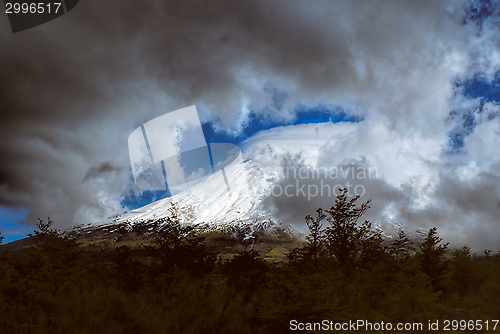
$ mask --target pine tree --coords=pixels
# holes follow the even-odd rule
[[[324,211],[330,215],[326,219],[330,225],[326,227],[325,231],[327,248],[330,254],[338,260],[341,266],[354,266],[357,258],[358,251],[361,246],[362,241],[368,236],[371,229],[371,224],[366,220],[362,224],[358,225],[358,221],[364,213],[368,210],[370,201],[365,202],[359,207],[356,206],[356,202],[361,196],[356,196],[350,199],[347,198],[348,189],[343,187],[337,197],[334,205],[329,209]]]
[[[153,256],[159,259],[161,264],[161,271],[166,272],[170,272],[175,268],[185,270],[197,275],[209,270],[206,266],[210,266],[214,259],[205,251],[204,244],[204,238],[199,236],[199,229],[195,226],[191,224],[183,224],[180,222],[179,211],[176,205],[173,204],[169,209],[170,213],[168,217],[159,219],[154,222],[158,225],[158,229],[155,241],[157,248],[149,248]]]
[[[53,228],[53,223],[49,217],[46,223],[40,219],[37,224],[38,230],[35,230],[33,234],[28,234],[33,240],[33,245],[25,250],[27,257],[26,263],[17,263],[16,266],[19,271],[28,278],[30,283],[38,282],[43,288],[43,292],[48,294],[55,298],[63,291],[70,289],[79,274],[77,265],[81,251],[78,240],[70,238],[62,232],[57,229]]]
[[[465,245],[462,249],[457,249],[452,252],[453,256],[452,261],[452,278],[456,285],[460,297],[464,298],[472,286],[474,281],[474,264],[471,259],[471,255],[469,247]]]
[[[391,251],[395,258],[398,263],[400,263],[407,259],[410,254],[410,252],[408,249],[409,244],[410,240],[408,236],[406,234],[403,229],[400,229],[397,236],[396,240],[393,241],[391,245]]]
[[[305,217],[306,223],[309,229],[310,233],[306,238],[307,242],[306,249],[307,257],[311,258],[313,265],[317,266],[320,254],[324,243],[325,237],[323,227],[321,221],[327,217],[323,212],[324,209],[318,208],[316,218],[312,218],[312,216],[308,215]]]
[[[429,277],[434,288],[437,289],[439,281],[441,280],[441,276],[445,268],[443,260],[443,256],[447,250],[448,244],[440,245],[442,239],[437,234],[437,227],[431,227],[429,230],[417,254],[417,259],[423,272]]]

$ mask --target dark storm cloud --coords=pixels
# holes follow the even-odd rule
[[[439,96],[452,94],[448,84],[451,76],[461,72],[467,52],[459,53],[465,43],[457,32],[463,3],[452,1],[292,1],[109,1],[83,1],[69,13],[58,19],[27,31],[11,34],[5,17],[1,17],[0,88],[0,205],[30,208],[26,221],[33,223],[37,217],[50,215],[57,224],[65,225],[98,220],[120,210],[120,197],[130,186],[127,136],[140,124],[164,113],[193,104],[198,105],[202,120],[213,120],[232,134],[240,130],[250,109],[270,114],[265,116],[278,118],[289,117],[296,103],[316,104],[344,104],[363,113],[372,113],[383,122],[393,123],[394,131],[402,131],[404,126],[418,126],[429,133],[439,132],[435,124],[448,111]],[[280,114],[272,113],[274,108],[262,108],[274,102],[265,89],[268,80],[279,83],[288,96]],[[94,178],[92,167],[108,160],[117,171]],[[477,47],[486,48],[487,43],[477,43]],[[425,110],[427,119],[420,117]]]
[[[400,225],[411,234],[437,226],[439,232],[452,246],[461,247],[466,244],[476,251],[482,251],[485,247],[498,250],[500,211],[500,157],[498,150],[500,139],[500,119],[477,118],[476,130],[465,139],[464,150],[459,154],[452,155],[444,152],[442,144],[436,137],[425,138],[414,134],[391,131],[375,122],[324,124],[306,124],[277,128],[258,133],[244,145],[246,157],[259,163],[262,174],[257,179],[279,179],[263,202],[266,212],[270,212],[274,218],[290,224],[305,233],[307,229],[304,219],[305,215],[313,215],[318,207],[328,208],[334,204],[336,195],[331,192],[335,187],[350,186],[350,195],[362,195],[360,202],[371,199],[371,207],[364,218],[382,227],[386,233],[397,233],[394,227]],[[488,113],[495,114],[500,105],[484,105]],[[283,173],[283,167],[292,168],[291,172]]]
[[[401,224],[411,235],[436,225],[441,235],[454,247],[460,247],[466,244],[476,251],[486,248],[498,250],[498,223],[500,216],[499,202],[500,197],[498,176],[482,172],[469,182],[458,180],[444,172],[440,176],[440,181],[432,195],[432,201],[424,206],[419,206],[416,200],[419,196],[411,186],[395,187],[381,177],[359,177],[364,169],[368,170],[368,165],[352,163],[335,167],[345,171],[346,178],[340,172],[338,178],[332,178],[330,173],[318,173],[318,170],[296,165],[297,169],[303,167],[302,177],[290,174],[282,179],[274,186],[271,195],[264,200],[265,208],[275,217],[301,231],[307,233],[304,216],[313,215],[318,207],[327,209],[334,205],[339,188],[348,187],[350,196],[361,195],[358,204],[371,200],[370,208],[363,218],[381,226],[386,233],[394,233],[396,224]]]
[[[89,168],[82,181],[82,183],[83,183],[93,178],[104,176],[109,173],[116,172],[120,172],[121,168],[114,166],[109,162],[104,162],[100,164],[100,165]]]

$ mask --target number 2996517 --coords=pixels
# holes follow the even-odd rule
[[[46,14],[58,13],[63,10],[62,3],[30,3],[9,2],[5,3],[6,9],[6,14],[30,13],[32,14],[39,13],[37,14],[48,13]]]

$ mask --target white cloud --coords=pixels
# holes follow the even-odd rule
[[[88,3],[78,6],[67,19],[53,21],[50,26],[56,33],[2,35],[0,91],[8,92],[1,100],[0,149],[3,153],[0,169],[0,205],[29,208],[27,221],[34,222],[38,216],[57,216],[56,223],[66,226],[107,217],[118,208],[121,194],[130,187],[130,168],[127,149],[127,137],[140,124],[171,111],[194,104],[199,108],[202,122],[209,120],[230,134],[240,134],[252,111],[259,117],[290,121],[297,106],[340,106],[364,119],[358,124],[321,125],[280,129],[258,135],[263,141],[247,150],[248,154],[267,163],[274,163],[266,150],[267,144],[277,147],[287,138],[298,138],[303,130],[312,138],[308,147],[298,145],[286,148],[294,159],[298,154],[305,164],[337,165],[353,159],[378,167],[381,179],[366,181],[367,195],[374,198],[374,210],[380,219],[389,211],[393,217],[412,225],[453,226],[483,226],[476,231],[487,230],[493,225],[480,225],[479,221],[498,221],[496,206],[497,123],[482,115],[499,113],[496,105],[486,104],[473,133],[465,139],[464,153],[456,156],[447,155],[450,131],[461,126],[462,112],[479,107],[479,101],[461,98],[454,82],[480,74],[489,80],[500,68],[498,48],[500,37],[494,15],[482,25],[462,24],[464,1],[333,1],[323,2],[253,1],[249,2],[217,1],[201,6],[186,2],[164,2],[149,6],[138,2],[126,2],[118,7],[113,3]],[[81,184],[90,169],[104,162],[110,162],[115,171]],[[472,205],[462,205],[473,194],[487,203],[471,201]],[[486,186],[484,198],[470,189]],[[274,95],[277,91],[283,94],[277,101]],[[451,111],[457,112],[454,119],[449,118]]]

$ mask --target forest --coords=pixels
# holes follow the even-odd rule
[[[225,256],[207,244],[206,235],[197,226],[182,224],[174,207],[170,216],[155,221],[154,243],[138,247],[124,246],[102,248],[85,245],[79,238],[55,229],[51,220],[39,220],[36,231],[29,235],[30,244],[22,249],[11,249],[4,244],[0,250],[0,332],[5,334],[36,333],[194,333],[265,333],[316,332],[292,330],[290,323],[313,323],[325,320],[342,323],[362,319],[366,321],[392,323],[421,322],[425,327],[417,332],[500,333],[500,325],[493,329],[494,320],[500,319],[500,255],[487,250],[479,254],[471,252],[470,248],[451,249],[438,234],[437,227],[430,228],[420,243],[414,245],[403,229],[391,240],[362,217],[369,208],[370,201],[358,204],[359,197],[350,198],[344,188],[330,208],[321,208],[305,219],[309,232],[300,246],[292,248],[278,261],[269,261],[256,246],[258,241]],[[466,324],[482,322],[482,328],[465,328],[429,330],[426,324],[436,320],[456,320]],[[487,320],[491,326],[487,331],[484,325]]]

